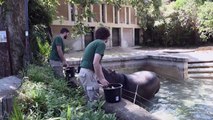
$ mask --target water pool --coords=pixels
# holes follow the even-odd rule
[[[161,86],[160,90],[153,99],[148,102],[144,103],[146,107],[147,110],[153,115],[163,120],[213,120],[213,80],[195,80],[191,79],[182,82],[178,81],[163,79],[161,79]]]

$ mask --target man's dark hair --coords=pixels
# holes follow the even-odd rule
[[[66,28],[62,28],[60,31],[61,34],[66,33],[64,32],[69,33],[69,30]]]
[[[97,29],[95,33],[95,38],[97,39],[106,40],[110,35],[110,33],[108,29],[104,27],[101,27]]]

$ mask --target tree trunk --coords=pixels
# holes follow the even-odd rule
[[[13,74],[17,74],[19,70],[21,70],[23,67],[24,58],[25,42],[25,33],[24,35],[25,27],[24,4],[24,0],[5,0],[5,2],[0,7],[0,29],[4,29],[8,31],[8,40],[10,41],[10,45],[9,47],[11,55],[12,72]]]

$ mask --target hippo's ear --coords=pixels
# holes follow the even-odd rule
[[[114,70],[110,73],[115,74],[117,72]]]
[[[109,69],[108,70],[110,74],[115,74],[116,73],[115,70]]]

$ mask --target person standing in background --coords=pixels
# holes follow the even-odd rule
[[[96,38],[93,42],[89,43],[87,47],[85,49],[84,53],[80,66],[81,67],[80,70],[79,74],[80,82],[83,87],[84,90],[87,97],[87,101],[89,102],[93,102],[99,99],[99,83],[103,86],[107,86],[109,83],[105,78],[103,74],[101,63],[102,57],[104,56],[104,52],[106,47],[106,44],[105,43],[107,42],[110,35],[110,33],[108,29],[104,27],[101,27],[97,29],[95,33],[95,38]]]
[[[66,28],[62,28],[60,31],[60,35],[56,36],[53,41],[52,43],[50,55],[49,59],[50,64],[54,71],[54,73],[56,76],[57,77],[64,77],[63,72],[63,66],[68,66],[67,62],[64,56],[64,51],[65,47],[64,42],[63,40],[67,39],[67,38],[69,34],[69,30]]]

